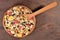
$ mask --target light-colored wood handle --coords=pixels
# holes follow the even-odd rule
[[[48,10],[56,6],[57,6],[57,2],[54,2],[46,6],[41,9],[40,9],[37,11],[31,14],[33,15],[30,16],[35,16],[39,14]]]

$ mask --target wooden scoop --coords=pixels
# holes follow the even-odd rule
[[[57,6],[57,2],[54,2],[46,6],[41,9],[40,9],[37,11],[31,14],[24,14],[24,16],[28,16],[26,17],[30,18],[42,13],[43,12],[44,12],[56,6]]]

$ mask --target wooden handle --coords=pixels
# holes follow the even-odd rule
[[[33,13],[32,12],[32,16],[36,16],[37,15],[50,9],[56,6],[57,6],[57,2],[54,2],[46,6],[41,9],[40,9],[37,11]]]

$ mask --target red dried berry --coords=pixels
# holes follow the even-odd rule
[[[13,13],[11,11],[7,11],[7,15],[11,15]]]
[[[18,23],[18,20],[14,20],[14,24]]]
[[[25,24],[29,27],[27,28],[30,28],[30,24]]]
[[[28,20],[33,20],[33,17],[32,17]]]
[[[8,33],[11,34],[11,32],[12,31],[8,30]]]
[[[19,26],[17,26],[19,30],[20,28],[22,27],[18,25]]]

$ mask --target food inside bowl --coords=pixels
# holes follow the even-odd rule
[[[14,36],[15,37],[23,37],[31,33],[32,30],[34,29],[35,21],[34,17],[33,17],[29,19],[25,16],[22,14],[28,14],[32,13],[31,10],[24,6],[17,6],[13,7],[5,12],[4,14],[3,21],[3,25],[5,29],[9,34]]]

